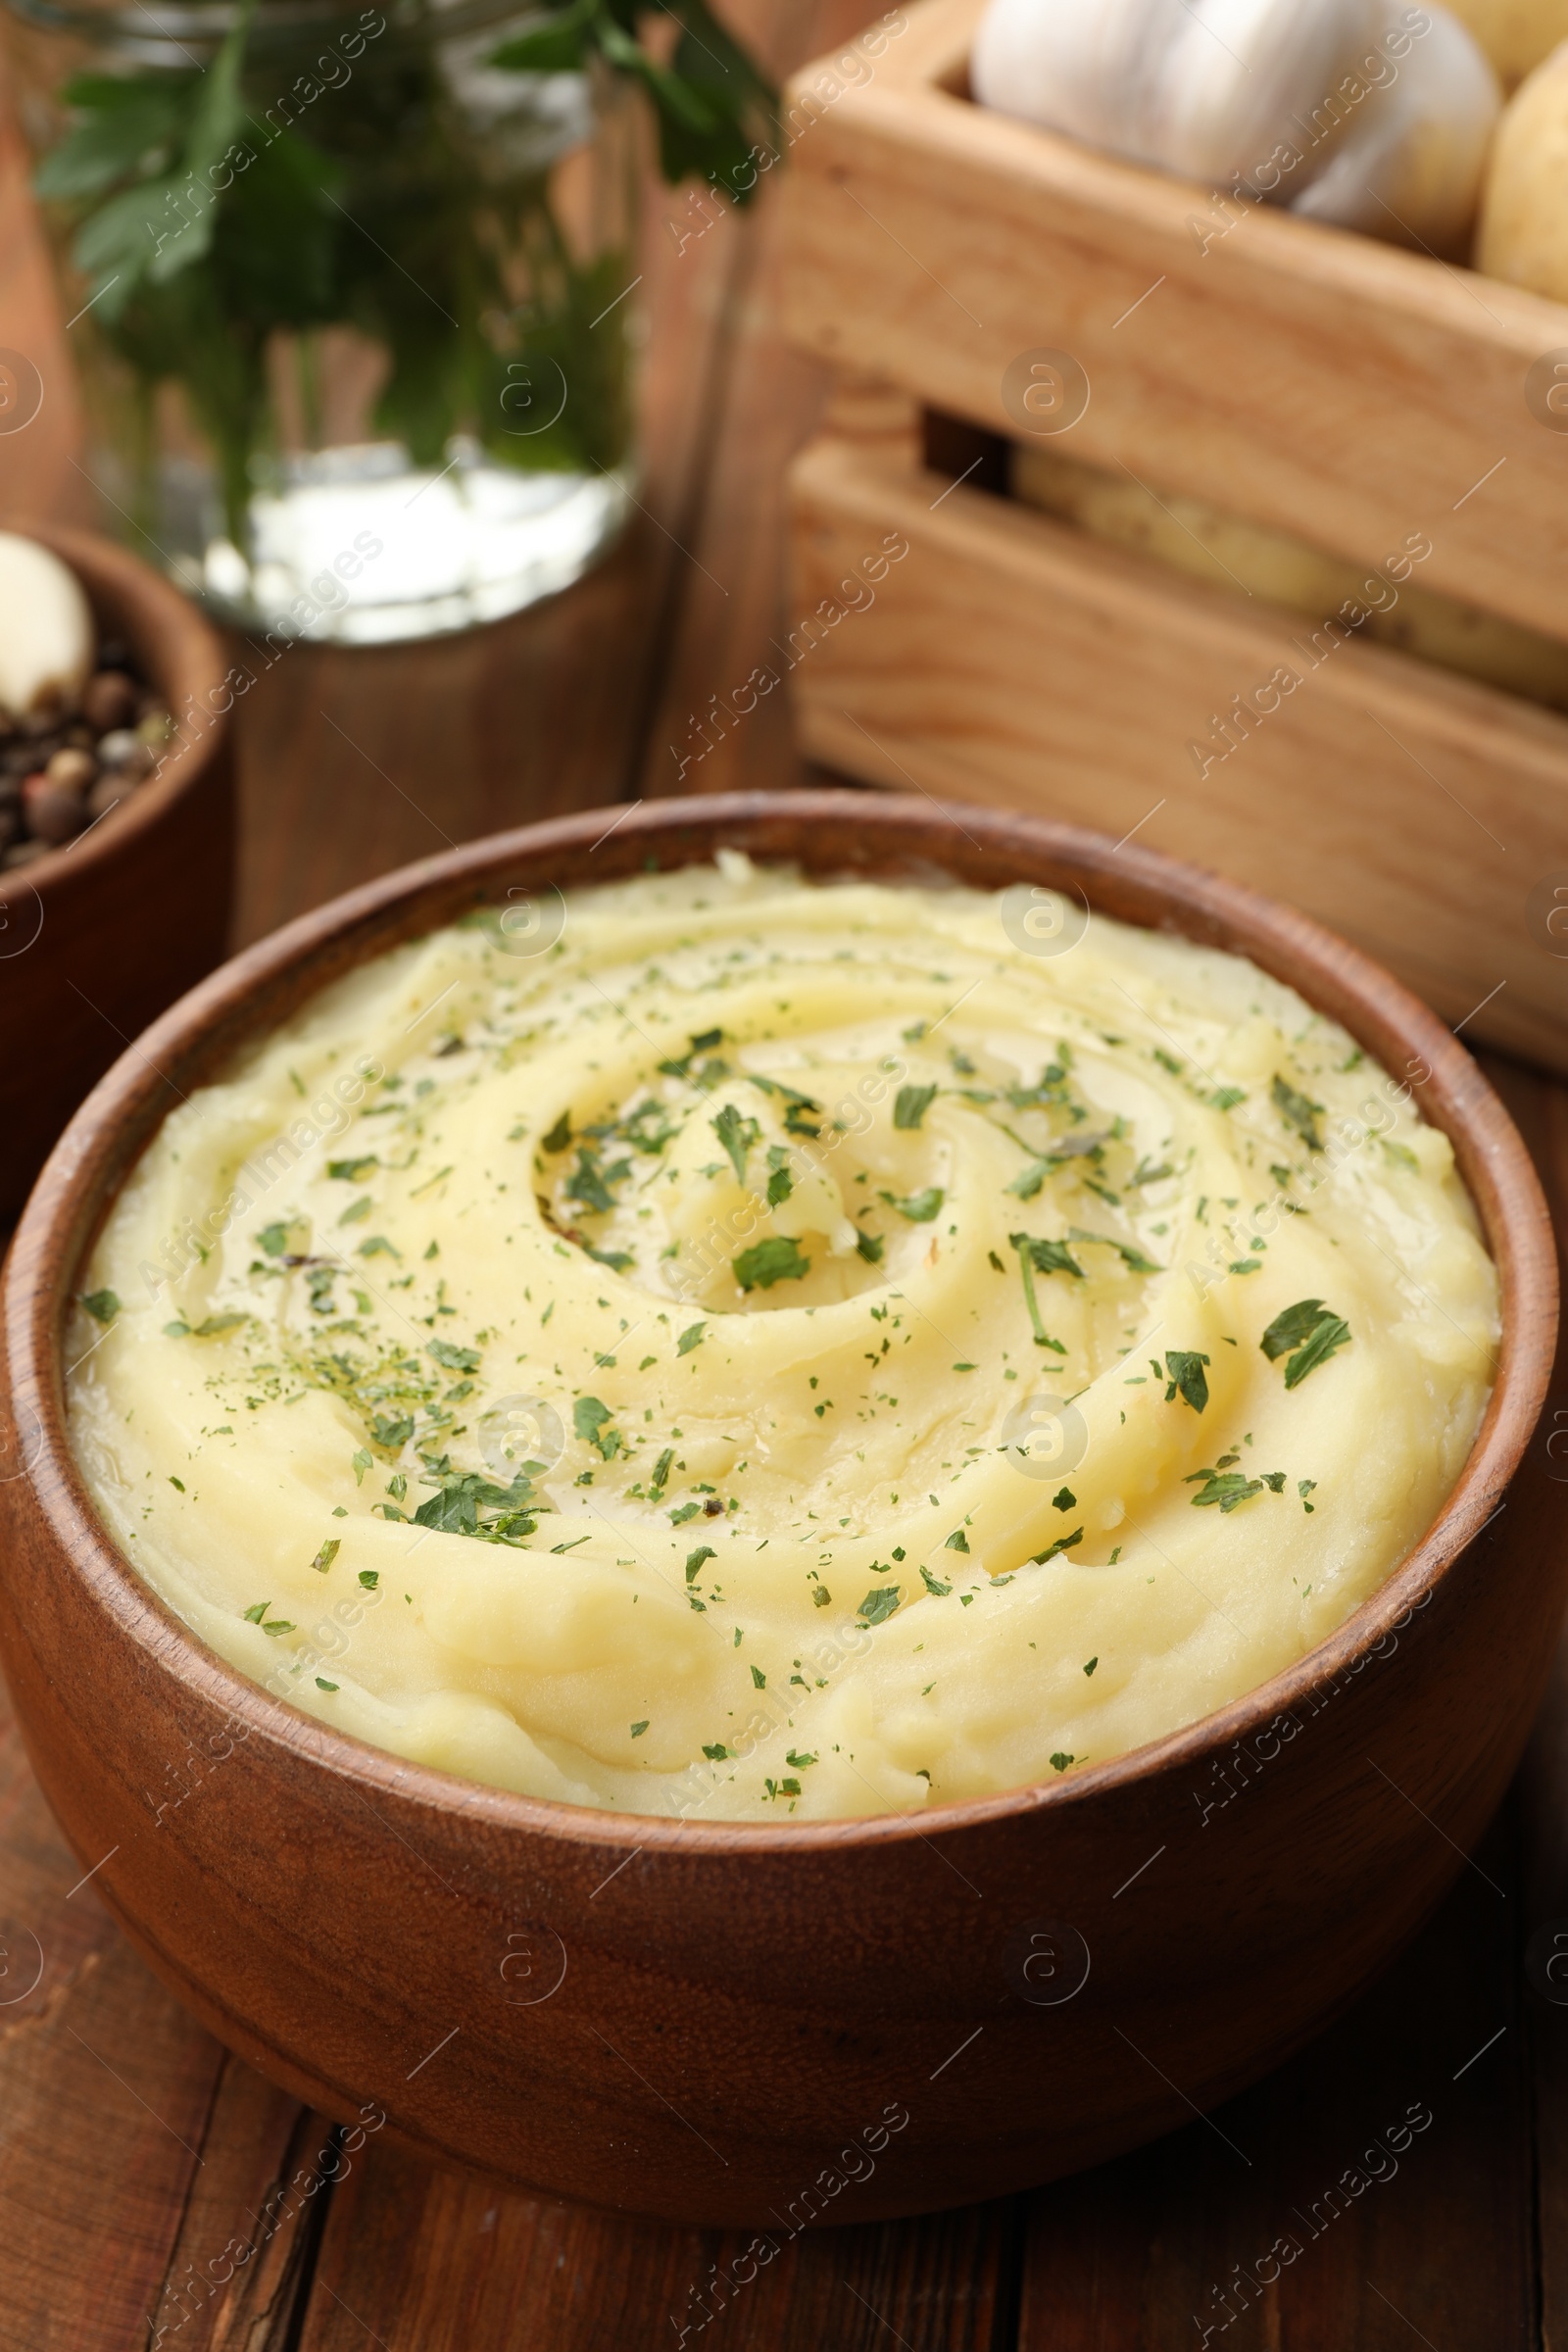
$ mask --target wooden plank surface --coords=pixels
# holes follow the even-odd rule
[[[1178,576],[1023,507],[830,434],[809,447],[793,468],[795,604],[819,640],[790,678],[805,746],[816,757],[892,787],[1035,808],[1165,850],[1291,900],[1361,944],[1468,1033],[1568,1069],[1563,964],[1530,926],[1530,893],[1545,876],[1568,875],[1568,719],[1373,644]],[[870,584],[877,550],[888,542],[907,550]]]
[[[1568,637],[1568,443],[1526,406],[1525,374],[1540,358],[1568,348],[1568,309],[1520,289],[1262,205],[1220,206],[1189,182],[1125,165],[967,102],[963,67],[984,0],[918,0],[871,78],[837,95],[809,70],[790,95],[794,114],[808,115],[814,84],[820,120],[800,146],[791,185],[787,321],[803,346],[1003,432],[1019,429],[1003,385],[1019,355],[1065,350],[1090,379],[1090,406],[1059,446],[1096,465],[1129,466],[1158,490],[1192,493],[1362,563],[1377,564],[1413,529],[1432,536],[1431,586]]]
[[[1312,2195],[1413,2098],[1435,2113],[1394,2180],[1372,2188],[1287,2275],[1295,2301],[1260,2302],[1223,2340],[1281,2352],[1382,2352],[1421,2331],[1440,2352],[1533,2343],[1528,2060],[1534,2071],[1543,2221],[1568,2222],[1568,2044],[1562,2013],[1519,1989],[1520,1912],[1568,1904],[1559,1847],[1568,1671],[1559,1676],[1520,1812],[1480,1858],[1506,1904],[1471,1875],[1414,1952],[1317,2051],[1215,2119],[1252,2157],[1253,2181],[1203,2126],[1043,2197],[901,2226],[821,2233],[734,2284],[741,2244],[514,2197],[415,2165],[369,2132],[351,2146],[222,2052],[179,2012],[122,1942],[51,1828],[3,1707],[0,1714],[0,2352],[344,2352],[379,2342],[385,2352],[586,2352],[704,2338],[760,2352],[1004,2352],[1020,2340],[1032,2352],[1157,2352],[1198,2340],[1191,2312],[1278,2233],[1278,2204]],[[669,787],[669,741],[716,696],[725,702],[800,617],[782,582],[782,458],[815,423],[825,385],[778,341],[774,228],[723,220],[682,248],[685,199],[654,196],[649,256],[660,318],[646,381],[649,520],[602,574],[542,612],[473,637],[389,656],[295,649],[247,700],[239,731],[245,801],[243,936],[439,843],[548,809]],[[694,782],[796,780],[783,692],[718,731]],[[1521,1072],[1505,1074],[1568,1230],[1568,1093]],[[749,16],[783,65],[852,29],[858,7],[757,0]],[[1567,2227],[1542,2262],[1545,2314],[1568,2330]],[[1455,2085],[1448,2079],[1496,2017],[1509,2031]]]

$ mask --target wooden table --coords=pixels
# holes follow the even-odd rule
[[[1167,2352],[1207,2341],[1241,2352],[1500,2352],[1568,2342],[1568,2014],[1531,1988],[1523,1961],[1532,1933],[1568,1915],[1568,1837],[1558,1793],[1568,1768],[1568,1656],[1515,1795],[1416,1946],[1326,2038],[1257,2090],[1149,2150],[1037,2195],[919,2221],[808,2234],[688,2338],[765,2352]],[[126,1947],[51,1825],[7,1713],[0,1715],[0,2352],[629,2352],[678,2341],[702,2283],[729,2266],[743,2240],[593,2214],[433,2172],[370,2137],[356,2145],[227,2055],[179,2010]],[[783,462],[818,419],[825,384],[778,339],[768,219],[702,218],[662,189],[649,207],[645,517],[598,576],[538,612],[454,642],[347,656],[301,645],[278,661],[243,704],[239,940],[440,845],[548,812],[685,789],[783,784],[799,777],[782,693],[739,722],[721,709],[794,620],[781,580]],[[735,11],[782,70],[857,29],[865,0],[753,0]],[[1524,1070],[1494,1066],[1568,1232],[1568,1092]],[[9,507],[71,495],[70,459],[18,475],[13,440],[0,485]],[[21,244],[0,239],[0,314],[38,296]],[[1397,2156],[1386,2136],[1415,2107],[1432,2119]]]

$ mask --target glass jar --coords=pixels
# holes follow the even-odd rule
[[[633,94],[611,72],[510,73],[489,62],[501,42],[538,19],[510,0],[395,0],[346,15],[339,0],[94,7],[10,0],[22,109],[66,286],[91,427],[90,470],[113,522],[220,615],[247,629],[361,644],[423,636],[510,613],[580,576],[622,528],[635,488],[631,379],[638,143]]]

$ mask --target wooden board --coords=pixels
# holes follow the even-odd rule
[[[1555,873],[1568,882],[1568,720],[1381,647],[1316,634],[1297,615],[1185,581],[1001,498],[944,481],[899,451],[828,436],[809,447],[793,468],[796,642],[803,650],[790,677],[805,751],[874,782],[1039,809],[1219,869],[1299,904],[1384,960],[1465,1033],[1568,1070],[1563,962],[1551,953],[1530,894]],[[1240,695],[1252,714],[1228,753],[1215,723]],[[1284,670],[1300,680],[1292,691],[1263,691]],[[907,547],[875,577],[884,548]]]
[[[1089,408],[1057,445],[1094,465],[1128,467],[1155,489],[1190,493],[1365,564],[1378,564],[1414,530],[1433,540],[1427,585],[1562,637],[1568,630],[1568,438],[1542,424],[1525,402],[1525,374],[1543,355],[1568,350],[1568,308],[1419,255],[1261,207],[1213,209],[1207,190],[1108,158],[968,102],[965,60],[984,0],[916,0],[867,78],[821,60],[791,85],[785,119],[798,129],[787,189],[786,325],[804,348],[1002,432],[1026,422],[1004,397],[1004,376],[1020,354],[1066,350],[1090,378]]]

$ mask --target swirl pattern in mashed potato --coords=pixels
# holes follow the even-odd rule
[[[1055,1778],[1195,1721],[1300,1657],[1373,1592],[1420,1537],[1458,1475],[1485,1409],[1498,1326],[1496,1279],[1446,1141],[1342,1031],[1243,959],[1064,910],[1045,893],[804,882],[726,853],[711,866],[577,893],[525,935],[487,913],[357,970],[168,1119],[116,1204],[84,1280],[73,1437],[102,1517],[150,1584],[212,1647],[283,1697],[380,1747],[532,1795],[650,1814],[795,1819],[914,1809]]]

